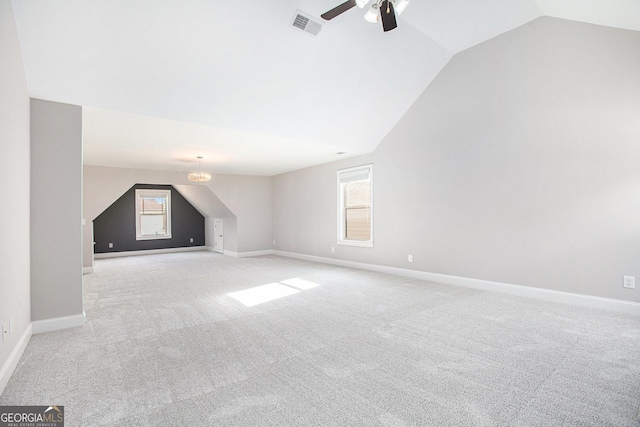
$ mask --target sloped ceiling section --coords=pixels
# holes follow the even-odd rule
[[[236,217],[229,209],[208,187],[199,185],[173,185],[174,188],[193,206],[197,209],[200,214],[207,218],[213,218]]]
[[[373,150],[398,121],[454,54],[543,15],[636,30],[640,30],[640,7],[635,0],[521,0],[413,0],[400,19],[398,29],[386,33],[361,19],[365,11],[356,8],[325,24],[316,38],[289,26],[297,9],[317,18],[340,0],[284,0],[277,2],[242,0],[222,3],[202,0],[111,0],[13,0],[31,97],[85,106],[84,152],[86,164],[109,166],[179,170],[193,170],[198,155],[205,156],[204,168],[216,173],[272,175]]]
[[[385,202],[376,206],[376,237],[382,244],[364,262],[405,266],[404,248],[412,248],[416,269],[454,275],[640,302],[640,296],[621,286],[622,271],[640,272],[640,197],[640,74],[640,32],[617,29],[545,17],[456,55],[374,152],[376,171],[387,171],[385,179],[376,181],[377,196]],[[331,232],[314,230],[318,239],[307,239],[301,226],[297,235],[294,221],[290,231],[298,240],[315,244]],[[274,206],[274,218],[279,218],[290,207],[276,188],[274,198],[285,206]],[[290,175],[273,180],[282,188]],[[279,246],[286,245],[285,239],[276,232]],[[303,223],[321,223],[313,215]],[[307,207],[307,212],[322,211],[313,205]],[[304,173],[300,173],[296,181],[304,182]],[[284,228],[274,221],[274,230]]]

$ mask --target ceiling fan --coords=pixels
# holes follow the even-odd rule
[[[368,22],[375,23],[381,20],[384,32],[397,28],[396,15],[400,15],[404,10],[408,4],[410,0],[374,0],[373,4],[364,17]],[[326,20],[330,20],[356,6],[362,8],[371,0],[349,0],[324,13],[320,16]]]

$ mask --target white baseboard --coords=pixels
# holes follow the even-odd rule
[[[439,283],[465,287],[483,290],[500,292],[518,296],[529,297],[549,301],[612,311],[629,314],[640,315],[640,303],[614,299],[525,286],[470,278],[426,272],[343,260],[309,255],[273,250],[273,254],[281,256],[322,263],[390,274],[395,275],[420,279]]]
[[[270,255],[274,254],[272,250],[261,250],[261,251],[241,252],[236,255],[240,258],[249,257],[261,256]]]
[[[0,395],[1,395],[15,369],[27,346],[32,335],[32,326],[30,323],[9,355],[7,359],[0,369]]]
[[[32,335],[80,326],[85,323],[85,313],[82,314],[38,321],[32,321],[22,335],[7,359],[0,369],[0,395],[1,395],[16,367],[27,346]]]
[[[172,253],[192,251],[198,251],[207,250],[207,246],[193,246],[191,247],[168,248],[164,249],[155,249],[135,251],[110,252],[108,253],[98,253],[94,254],[94,258],[97,259],[132,256],[148,255],[167,253]]]
[[[95,259],[145,255],[149,255],[165,253],[169,253],[193,251],[208,251],[218,253],[212,246],[195,246],[193,247],[187,247],[134,251],[114,252],[94,254]],[[273,254],[273,250],[267,250],[244,252],[236,252],[225,250],[222,254],[238,258],[260,256],[269,255]],[[93,273],[93,267],[83,267],[83,274],[90,269]]]
[[[35,334],[50,332],[70,328],[84,325],[85,321],[85,312],[81,314],[36,321],[32,321],[32,333]]]
[[[83,267],[82,273],[84,274],[82,275],[93,273],[94,269],[93,267]]]
[[[205,250],[215,253],[227,254],[226,253],[226,251],[222,252],[220,252],[214,249],[214,247],[210,246],[205,246]]]
[[[274,251],[270,250],[253,251],[249,252],[239,252],[241,253],[225,250],[224,253],[226,255],[238,258],[251,257],[268,255],[272,255]]]

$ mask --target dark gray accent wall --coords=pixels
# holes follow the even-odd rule
[[[132,187],[110,206],[93,221],[94,231],[95,253],[102,253],[159,249],[199,246],[205,246],[204,217],[176,190],[170,185],[137,184]],[[144,240],[136,240],[135,195],[135,189],[164,189],[171,190],[171,221],[172,239]],[[113,248],[109,248],[109,243],[113,243]],[[194,242],[189,242],[192,237]]]

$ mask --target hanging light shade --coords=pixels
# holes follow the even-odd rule
[[[394,4],[395,10],[397,14],[397,15],[401,15],[407,6],[409,2],[409,0],[396,0],[396,1]]]
[[[198,169],[200,170],[197,172],[193,172],[188,175],[188,179],[191,181],[196,182],[207,182],[211,180],[211,174],[207,172],[203,172],[201,169],[200,165],[202,157],[203,156],[197,156],[199,164]]]
[[[372,23],[376,23],[378,20],[378,7],[379,9],[377,2],[375,2],[368,11],[363,18],[367,21]]]

